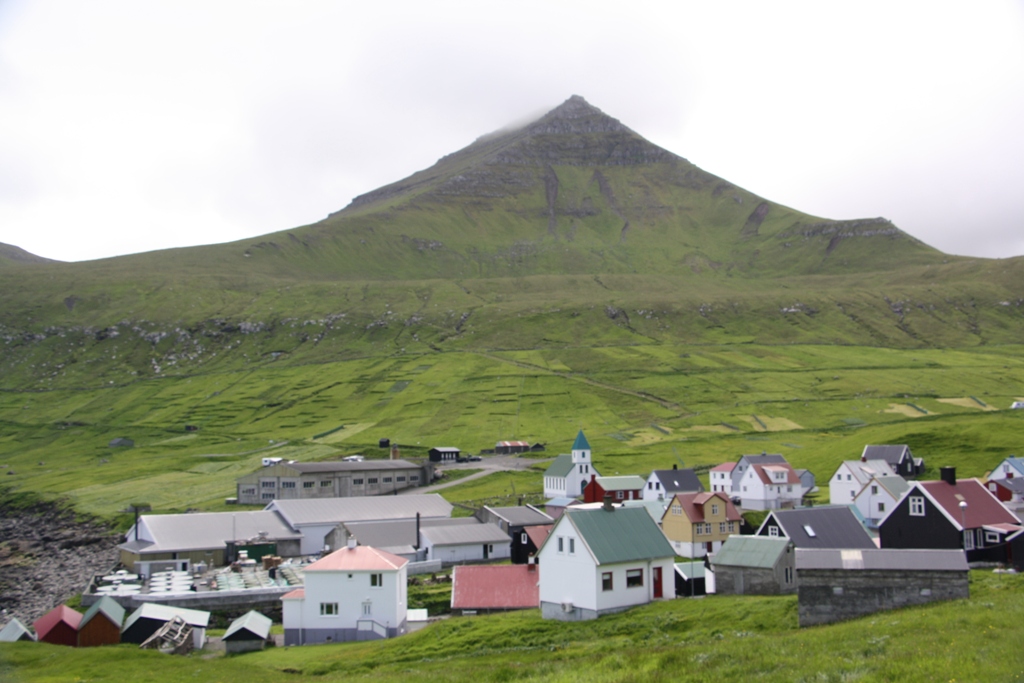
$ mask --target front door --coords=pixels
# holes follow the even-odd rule
[[[653,591],[653,598],[663,598],[662,577],[662,567],[655,567],[652,569]]]

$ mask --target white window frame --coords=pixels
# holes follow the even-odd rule
[[[339,604],[336,602],[320,602],[320,616],[327,617],[336,617],[339,613]]]
[[[963,533],[963,544],[964,550],[971,550],[975,549],[975,538],[973,529],[966,529]]]
[[[925,516],[925,498],[922,496],[911,496],[908,498],[909,516],[918,516],[922,517]]]
[[[373,588],[383,588],[383,573],[370,573],[370,586]]]

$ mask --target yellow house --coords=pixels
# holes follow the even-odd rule
[[[742,519],[738,511],[724,492],[704,492],[702,493],[681,493],[674,496],[664,513],[661,521],[662,531],[672,544],[678,555],[688,557],[704,557],[707,553],[717,551],[730,534],[739,534]]]

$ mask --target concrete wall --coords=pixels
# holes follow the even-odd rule
[[[965,599],[969,597],[968,571],[923,571],[839,570],[801,569],[799,577],[799,625],[803,627],[849,619],[880,611],[944,600]]]
[[[718,594],[757,595],[776,595],[796,592],[798,583],[795,572],[795,552],[783,553],[776,566],[770,569],[714,565],[714,591]],[[788,575],[792,579],[787,584],[787,569],[791,570]]]

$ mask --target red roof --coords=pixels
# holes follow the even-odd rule
[[[539,525],[524,527],[524,531],[533,542],[538,549],[542,546],[554,525],[552,524],[547,524],[545,525]]]
[[[673,503],[678,502],[682,508],[684,513],[691,523],[704,522],[704,508],[707,502],[714,498],[725,504],[726,519],[730,521],[739,521],[743,518],[724,492],[685,493],[676,494],[673,499]],[[671,504],[665,514],[670,514]]]
[[[801,484],[800,478],[790,464],[772,464],[770,465],[752,465],[752,467],[758,475],[763,483],[769,485],[792,484]],[[769,473],[773,471],[785,471],[787,480],[783,481],[774,479]]]
[[[65,605],[59,605],[34,622],[33,626],[38,638],[43,639],[47,633],[60,623],[63,622],[76,631],[83,617],[83,614]]]
[[[735,468],[737,463],[733,462],[727,462],[714,467],[709,471],[716,472],[731,472]]]
[[[962,528],[962,520],[968,529],[978,528],[986,525],[1007,524],[1021,526],[1021,521],[995,498],[980,481],[973,479],[959,479],[954,486],[941,480],[918,482],[918,485],[928,493],[938,505],[942,507],[957,526]],[[959,504],[962,500],[968,504],[963,511],[963,518]]]
[[[539,607],[539,565],[466,565],[453,568],[452,609],[523,609]]]
[[[507,447],[511,446],[528,447],[531,445],[525,441],[501,441],[497,443],[497,447]]]
[[[305,595],[304,587],[290,591],[281,597],[282,600],[299,599],[304,599]]]
[[[344,547],[326,556],[306,567],[305,571],[379,570],[383,571],[396,570],[408,564],[408,560],[388,552],[368,546],[358,546],[354,548]]]

